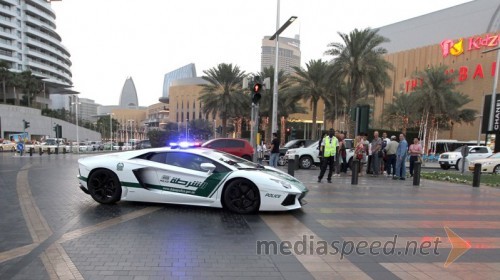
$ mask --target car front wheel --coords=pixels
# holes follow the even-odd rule
[[[493,170],[493,174],[500,175],[500,165],[496,165],[498,166],[495,166]]]
[[[443,164],[439,166],[444,170],[446,170],[450,169],[450,165],[447,165]]]
[[[304,156],[300,158],[299,162],[300,168],[305,169],[310,169],[313,164],[313,160],[312,157],[308,156]]]
[[[456,170],[460,170],[460,166],[461,168],[460,164],[461,160],[459,159],[456,163],[455,168]]]
[[[104,169],[100,169],[93,172],[90,176],[88,180],[87,185],[89,192],[93,199],[98,202],[104,204],[111,204],[116,202],[120,199],[121,193],[121,186],[117,177],[112,171]]]
[[[237,179],[229,183],[224,192],[223,199],[224,205],[231,211],[241,214],[247,214],[255,212],[259,209],[260,205],[260,199],[259,192],[255,185],[251,182],[245,179]]]

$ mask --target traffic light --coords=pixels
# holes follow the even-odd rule
[[[30,122],[23,120],[24,124],[24,129],[26,129],[30,127]]]
[[[258,104],[261,98],[262,84],[258,82],[256,82],[253,87],[252,90],[253,93],[252,98],[252,103],[257,104]]]

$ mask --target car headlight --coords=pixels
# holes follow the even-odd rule
[[[282,185],[283,187],[287,189],[291,189],[291,184],[285,181],[280,180],[276,179],[270,179],[273,181],[277,183]]]
[[[487,166],[492,165],[495,163],[493,162],[486,162],[482,163],[483,166]]]

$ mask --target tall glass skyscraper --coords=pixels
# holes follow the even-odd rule
[[[184,66],[165,74],[164,76],[163,93],[162,97],[158,98],[160,102],[167,103],[169,98],[169,89],[172,84],[172,82],[179,79],[190,78],[195,78],[196,76],[196,70],[194,62]]]

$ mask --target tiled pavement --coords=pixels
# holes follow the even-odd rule
[[[230,213],[220,209],[141,203],[121,203],[110,206],[99,205],[76,188],[76,155],[63,155],[47,157],[15,158],[6,154],[0,154],[0,205],[3,210],[0,222],[0,279],[497,279],[500,269],[500,190],[487,187],[474,188],[467,186],[425,181],[418,187],[413,187],[411,181],[395,181],[382,177],[361,177],[357,186],[350,185],[350,176],[335,177],[332,184],[315,182],[319,170],[298,170],[295,175],[309,187],[308,204],[298,211],[283,213],[263,213],[243,216]],[[443,227],[447,227],[470,244],[472,248],[444,267],[452,246]],[[281,245],[282,254],[257,254],[262,241],[295,247],[295,252]],[[406,244],[419,246],[414,255],[412,247],[405,251]]]

